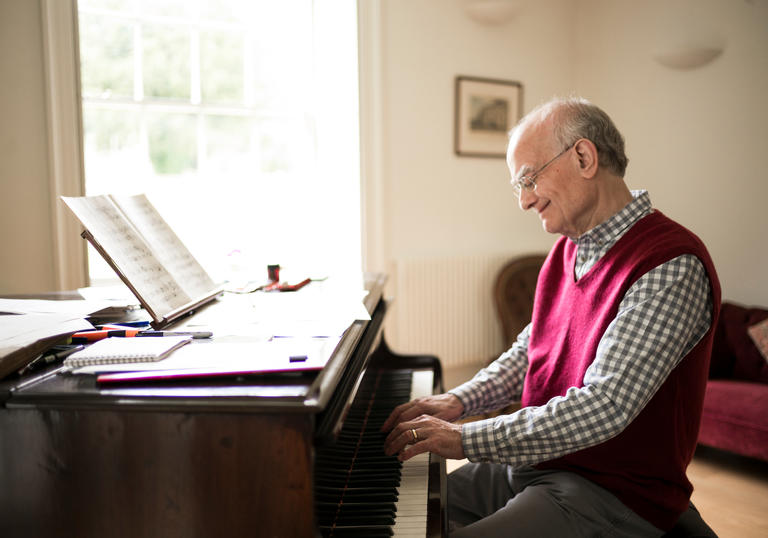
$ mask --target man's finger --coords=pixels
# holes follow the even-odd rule
[[[393,429],[397,425],[414,419],[424,414],[422,408],[415,400],[402,405],[395,409],[388,419],[382,426],[381,431],[385,431]]]
[[[390,455],[398,453],[407,445],[414,441],[412,430],[412,428],[407,428],[402,423],[392,430],[385,441],[385,454]]]
[[[401,418],[401,414],[408,408],[413,405],[413,402],[407,402],[396,407],[381,427],[381,431],[387,431],[391,430],[394,426],[403,421]]]
[[[406,461],[419,454],[429,451],[428,444],[426,440],[421,440],[414,444],[407,445],[399,452],[398,457],[399,461]]]

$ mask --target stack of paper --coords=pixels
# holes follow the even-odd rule
[[[92,325],[80,317],[70,314],[7,314],[0,316],[0,379],[19,370],[56,342],[78,331],[92,329]]]

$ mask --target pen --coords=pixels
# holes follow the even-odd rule
[[[150,321],[127,321],[129,322],[124,322],[116,323],[115,325],[125,326],[130,327],[145,327],[150,325]]]
[[[34,370],[41,362],[43,355],[41,354],[36,357],[28,363],[25,366],[18,370],[18,374],[21,376],[25,374],[30,371]]]
[[[150,324],[150,322],[141,321],[143,322],[129,322],[111,323],[99,325],[96,325],[96,329],[101,330],[121,330],[139,328],[142,330],[146,329]]]
[[[76,352],[84,349],[85,345],[75,345],[68,349],[66,349],[50,354],[44,355],[43,358],[46,363],[52,363],[63,359]]]
[[[139,332],[136,336],[143,337],[152,337],[175,336],[192,336],[193,339],[200,339],[212,337],[212,332],[208,331],[192,331],[188,332],[184,331],[150,331],[148,330]]]
[[[142,329],[125,329],[123,330],[101,330],[83,331],[75,333],[71,336],[71,343],[76,344],[94,342],[109,337],[129,337],[136,336]]]
[[[84,349],[84,345],[78,345],[74,346],[71,346],[53,353],[45,353],[39,356],[32,361],[25,367],[18,371],[20,376],[30,371],[36,370],[40,367],[51,364],[57,361],[62,360],[68,356],[80,350]]]

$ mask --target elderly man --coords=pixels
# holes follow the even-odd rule
[[[692,487],[685,473],[695,448],[715,323],[720,306],[720,288],[714,266],[703,244],[696,236],[652,207],[647,191],[630,191],[623,179],[627,163],[623,138],[604,111],[582,98],[550,101],[530,113],[512,130],[506,159],[521,209],[536,211],[546,232],[562,235],[549,253],[538,279],[532,319],[511,348],[472,379],[445,394],[418,399],[395,408],[382,429],[390,430],[384,450],[404,460],[426,451],[472,462],[449,474],[448,507],[454,536],[662,536],[687,508]],[[511,414],[459,425],[454,420],[502,408],[519,399],[522,409]]]

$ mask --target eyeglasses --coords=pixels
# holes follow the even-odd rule
[[[536,181],[538,176],[553,162],[574,146],[574,144],[571,144],[546,163],[533,173],[521,176],[518,178],[510,180],[516,195],[519,197],[523,189],[527,191],[535,191],[537,186]]]

